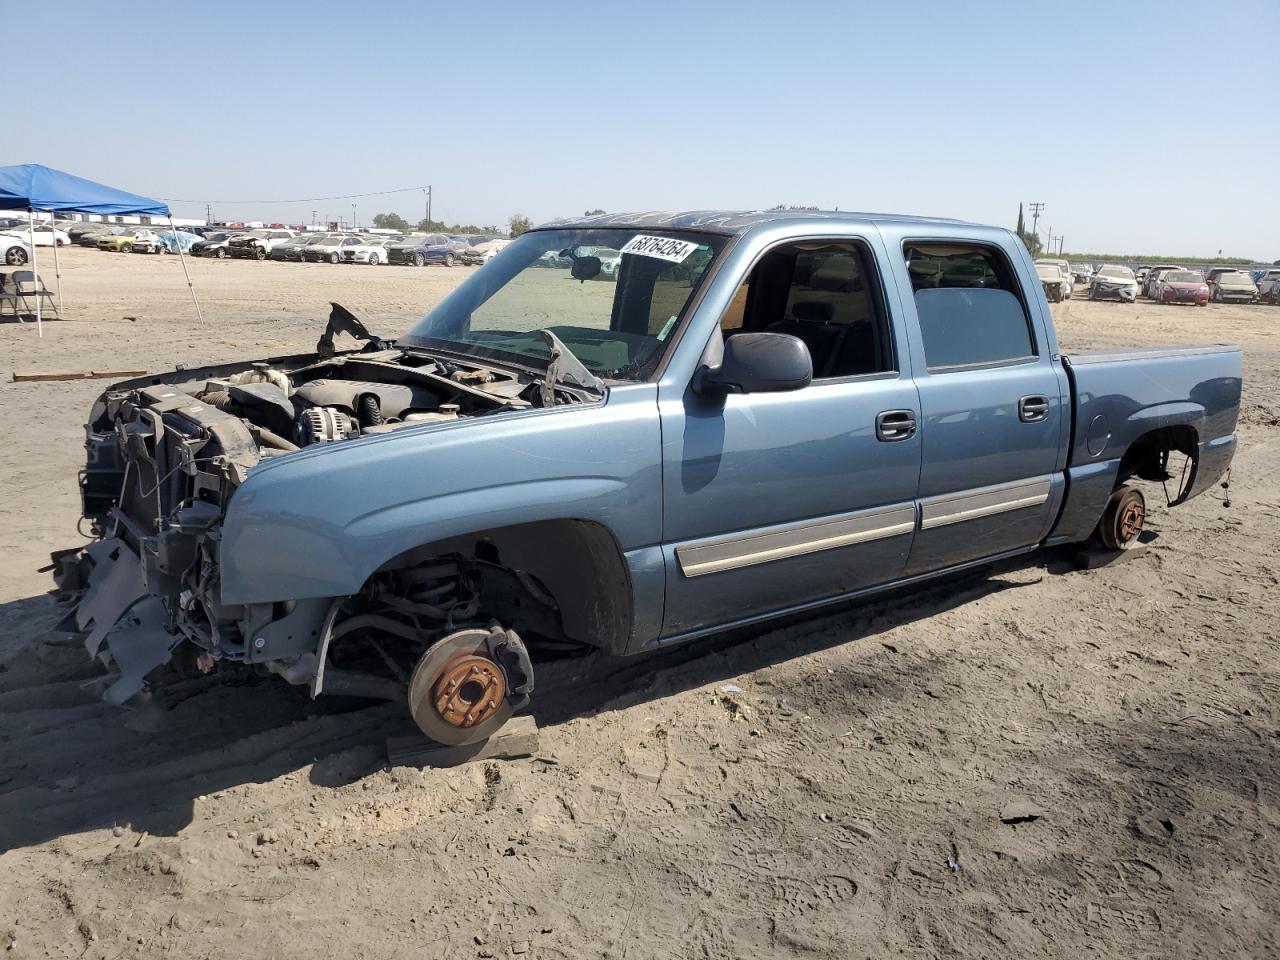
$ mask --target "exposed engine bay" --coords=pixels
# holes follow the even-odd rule
[[[360,596],[227,606],[222,603],[219,579],[221,530],[228,503],[253,470],[273,459],[306,450],[432,425],[583,399],[536,372],[404,350],[372,336],[350,312],[336,305],[316,354],[183,371],[116,384],[99,397],[86,428],[87,463],[80,480],[84,514],[93,543],[54,555],[55,580],[66,596],[80,600],[63,627],[85,633],[88,652],[119,670],[106,698],[120,704],[143,688],[146,674],[180,653],[202,671],[221,659],[261,664],[292,682],[339,693],[392,698],[404,694],[414,662],[443,641],[451,656],[432,654],[457,689],[435,698],[460,731],[507,717],[492,691],[518,705],[532,686],[528,658],[518,634],[477,616],[478,609],[502,609],[503,597],[521,594],[552,636],[558,631],[552,600],[533,583],[522,583],[511,571],[457,557],[421,568],[383,571]],[[377,671],[343,670],[331,663],[329,644],[362,631],[370,639],[361,652],[382,662]],[[367,341],[359,352],[335,353],[333,336],[344,331]],[[434,702],[434,674],[419,684],[418,700]],[[467,673],[503,679],[478,686],[461,678]],[[459,692],[484,690],[487,699],[463,702]],[[394,651],[380,646],[376,636],[394,641]]]

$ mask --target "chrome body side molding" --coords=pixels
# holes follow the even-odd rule
[[[911,503],[830,516],[748,531],[737,534],[688,542],[677,547],[676,553],[683,575],[693,577],[910,533],[914,531],[916,519],[915,507]]]
[[[1048,500],[1051,490],[1051,477],[1045,476],[927,498],[921,501],[921,529],[929,529],[1006,512],[1042,505]]]

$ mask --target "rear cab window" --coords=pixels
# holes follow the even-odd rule
[[[993,245],[964,241],[906,241],[902,247],[919,321],[927,366],[931,374],[980,366],[996,366],[1033,361],[1038,356],[1029,311],[1019,279],[1005,253]]]

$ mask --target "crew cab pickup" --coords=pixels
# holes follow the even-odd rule
[[[518,237],[396,342],[375,338],[356,316],[336,305],[315,353],[138,378],[108,387],[89,415],[82,505],[96,539],[54,558],[60,588],[81,597],[67,624],[120,673],[107,696],[125,700],[172,654],[208,670],[221,661],[259,664],[318,693],[404,698],[420,728],[443,743],[467,743],[488,737],[531,696],[536,654],[580,647],[630,654],[900,586],[1049,545],[1098,539],[1120,550],[1140,535],[1147,506],[1136,481],[1165,481],[1173,505],[1208,490],[1231,464],[1241,386],[1241,352],[1230,346],[1062,354],[1033,260],[1009,230],[945,220],[816,212],[605,215],[549,224]],[[357,350],[334,349],[344,332],[364,342]],[[603,270],[600,249],[616,254],[616,270]]]

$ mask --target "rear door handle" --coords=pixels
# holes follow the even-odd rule
[[[910,410],[890,410],[877,414],[875,422],[877,439],[884,442],[894,442],[907,439],[915,434],[917,422],[914,412]]]
[[[1046,420],[1049,412],[1049,399],[1042,395],[1028,395],[1020,398],[1018,403],[1019,417],[1022,422],[1034,422]]]

